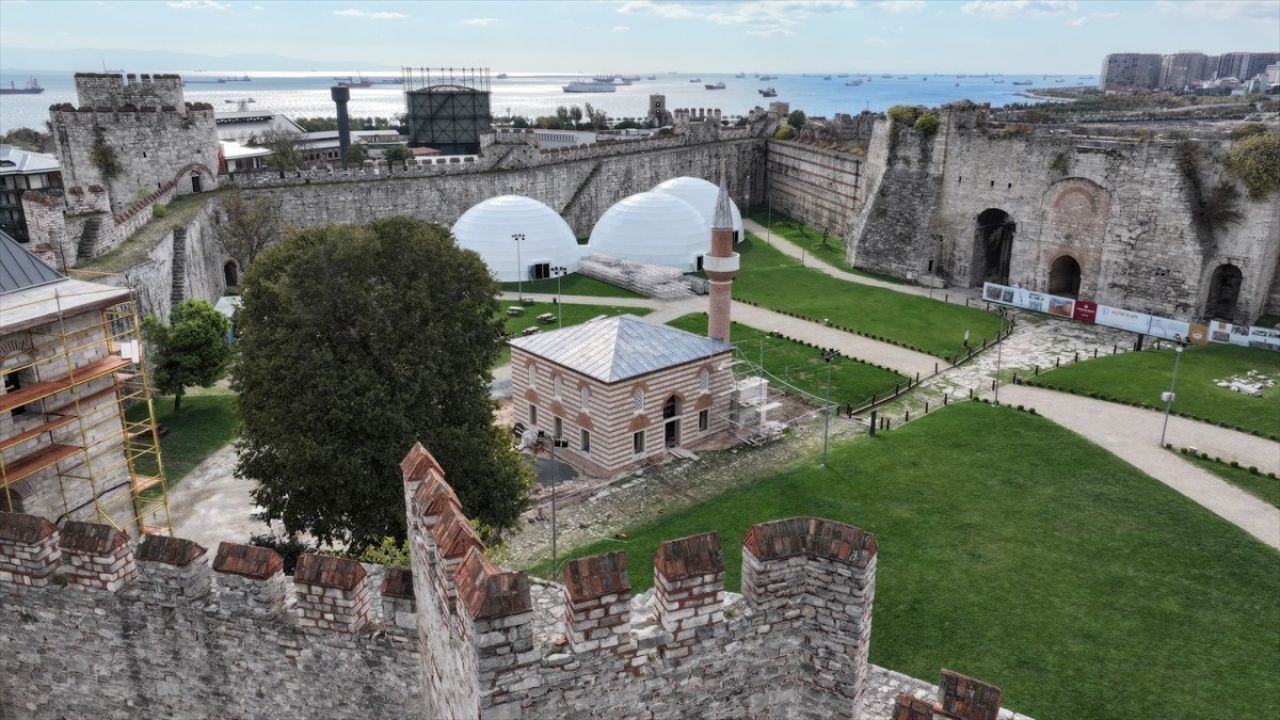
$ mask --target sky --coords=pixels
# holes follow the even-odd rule
[[[495,2],[435,2],[215,0],[90,1],[0,0],[0,66],[7,47],[50,49],[104,48],[175,51],[213,55],[271,53],[315,62],[318,69],[384,66],[487,66],[498,72],[798,72],[813,71],[982,73],[1095,73],[1108,52],[1245,51],[1280,50],[1280,0],[1107,1],[1103,0],[801,0],[722,2],[711,1],[603,0]]]

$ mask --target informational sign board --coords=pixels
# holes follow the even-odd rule
[[[1105,305],[1098,305],[1095,322],[1097,324],[1142,334],[1147,333],[1152,323],[1152,315],[1141,313]]]
[[[1077,300],[1074,305],[1072,318],[1077,320],[1089,323],[1094,323],[1096,318],[1097,309],[1098,307],[1096,303]]]

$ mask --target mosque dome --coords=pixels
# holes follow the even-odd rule
[[[707,229],[713,226],[719,187],[715,184],[701,178],[689,177],[677,177],[665,181],[655,186],[652,191],[669,194],[685,201],[703,217]],[[736,204],[730,198],[730,209],[736,241],[744,239],[741,213]]]
[[[671,194],[649,191],[627,197],[612,205],[598,220],[591,234],[588,251],[642,263],[672,267],[685,272],[697,270],[697,258],[710,250],[709,225],[691,205]]]
[[[520,279],[520,265],[524,268],[524,281],[544,276],[537,266],[566,267],[570,273],[575,271],[582,252],[570,227],[556,212],[542,203],[527,197],[512,195],[504,195],[487,199],[468,209],[453,225],[452,231],[460,247],[477,252],[500,282],[514,282]],[[512,236],[517,234],[524,235],[518,250]]]

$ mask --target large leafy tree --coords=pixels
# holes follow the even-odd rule
[[[168,326],[154,316],[145,317],[143,325],[144,336],[152,348],[152,379],[156,388],[165,394],[174,395],[174,412],[179,411],[186,388],[194,386],[209,387],[224,375],[230,360],[228,341],[230,324],[226,317],[207,302],[193,299],[181,303],[172,309]]]
[[[399,461],[417,439],[441,462],[468,515],[496,531],[512,526],[526,505],[531,472],[493,421],[488,372],[499,350],[500,323],[495,318],[497,288],[481,258],[458,248],[446,229],[406,218],[392,218],[361,226],[335,226],[306,230],[264,250],[245,275],[237,320],[239,350],[232,373],[243,422],[238,473],[259,483],[253,497],[271,519],[281,519],[289,532],[308,531],[320,541],[349,541],[357,545],[406,536]]]
[[[236,189],[226,195],[221,203],[226,221],[220,226],[219,236],[226,248],[239,263],[241,267],[248,267],[269,244],[279,241],[288,230],[276,204],[268,197],[249,198],[241,191]]]

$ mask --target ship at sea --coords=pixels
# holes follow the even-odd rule
[[[1028,86],[1034,84],[1029,79],[1024,81],[1015,81],[1011,82],[1012,85],[1023,86]]]
[[[723,81],[719,81],[713,84],[705,84],[704,87],[707,90],[722,90],[726,89],[726,85]]]
[[[859,79],[855,79],[846,82],[845,85],[848,86],[859,86],[863,84],[863,80]]]
[[[18,87],[14,81],[11,81],[9,87],[0,87],[0,95],[21,94],[39,94],[44,92],[45,88],[41,86],[36,78],[32,77],[22,87]]]
[[[335,77],[336,85],[340,87],[355,88],[371,88],[374,83],[361,75],[354,78],[352,76],[340,77]]]
[[[770,86],[770,87],[757,90],[761,96],[766,97],[777,97],[777,91],[774,87]]]
[[[563,92],[568,93],[611,93],[616,92],[617,86],[610,82],[603,82],[594,80],[590,81],[581,81],[575,80],[562,87]]]

